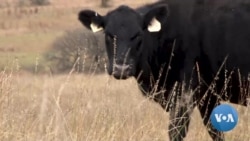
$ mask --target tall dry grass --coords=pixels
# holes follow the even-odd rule
[[[94,75],[74,74],[70,73],[66,75],[31,75],[20,71],[6,72],[2,71],[0,74],[0,140],[7,141],[32,141],[36,140],[47,141],[53,140],[64,141],[118,141],[116,140],[125,141],[159,141],[168,140],[168,114],[161,109],[159,105],[142,96],[137,87],[136,81],[132,78],[125,81],[118,81],[106,75]],[[250,141],[250,120],[249,109],[234,105],[238,109],[239,115],[239,122],[237,127],[232,131],[226,133],[226,139],[232,141]],[[211,140],[207,133],[205,128],[197,111],[195,110],[191,117],[191,126],[186,140],[191,141],[198,140],[207,141]]]
[[[153,110],[148,109],[144,99],[138,101],[141,95],[137,95],[138,91],[133,80],[128,80],[129,84],[112,80],[103,75],[97,76],[74,75],[50,76],[34,76],[27,74],[23,75],[17,74],[7,74],[2,72],[1,77],[0,116],[1,114],[0,133],[0,140],[87,140],[142,140],[146,138],[156,139],[165,136],[166,132],[164,128],[167,124],[160,124],[160,122],[166,122],[164,115],[158,120],[149,120],[155,116]],[[143,131],[144,127],[151,128],[151,131]],[[160,134],[158,127],[162,128]],[[140,116],[136,113],[140,112]],[[162,109],[158,108],[159,112]]]

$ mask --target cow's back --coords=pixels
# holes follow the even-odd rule
[[[179,0],[164,0],[169,6],[169,15],[168,24],[165,25],[165,32],[164,39],[180,37],[182,42],[182,47],[184,51],[190,51],[195,52],[193,57],[195,58],[200,57],[201,53],[207,55],[208,59],[213,71],[212,73],[216,73],[219,67],[226,56],[229,55],[227,68],[231,69],[234,67],[241,69],[243,74],[247,74],[250,69],[250,59],[248,59],[250,55],[250,0],[185,0],[187,1]]]
[[[233,67],[240,68],[242,73],[246,75],[250,69],[250,59],[248,59],[250,55],[250,0],[243,0],[237,1],[227,0],[219,1],[211,0],[206,3],[205,10],[208,12],[204,12],[204,20],[201,29],[201,39],[203,51],[207,54],[212,65],[212,69],[215,71],[218,70],[219,65],[221,65],[223,59],[228,55],[227,68],[232,69]]]

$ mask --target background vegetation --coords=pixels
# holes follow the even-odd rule
[[[77,72],[92,73],[98,73],[103,72],[105,71],[106,57],[104,41],[104,38],[102,33],[96,34],[92,33],[91,31],[79,29],[77,29],[72,31],[68,31],[61,37],[56,39],[53,43],[51,49],[50,49],[46,52],[44,56],[50,67],[55,71],[52,72],[68,72],[73,67],[73,63],[75,68]]]

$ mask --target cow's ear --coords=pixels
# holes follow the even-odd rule
[[[95,12],[91,10],[83,10],[79,12],[78,18],[83,25],[94,32],[97,32],[103,30],[104,26],[104,18],[102,16]]]
[[[159,32],[162,28],[162,26],[166,21],[168,13],[168,8],[166,4],[165,4],[158,6],[150,10],[144,17],[144,28],[148,30],[150,32]]]

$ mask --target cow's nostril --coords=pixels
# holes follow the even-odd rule
[[[128,65],[121,65],[115,64],[114,67],[115,70],[123,71],[127,71],[128,70],[130,66]]]

